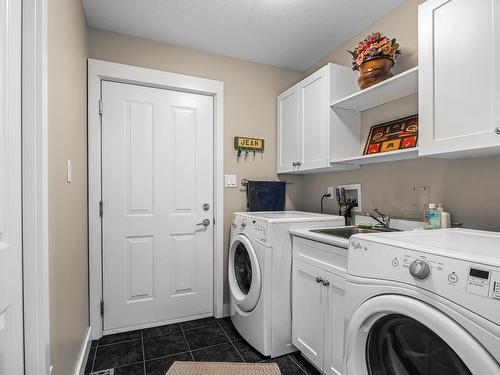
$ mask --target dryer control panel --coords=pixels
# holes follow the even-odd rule
[[[347,274],[370,279],[388,280],[421,288],[452,301],[481,315],[500,325],[500,316],[498,312],[500,308],[500,267],[418,251],[410,249],[406,249],[354,238],[350,242]]]
[[[260,220],[255,218],[242,216],[234,216],[232,224],[232,231],[235,233],[243,233],[252,237],[259,241],[266,243],[268,238],[268,222],[265,220]]]

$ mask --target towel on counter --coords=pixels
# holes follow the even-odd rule
[[[283,211],[285,208],[286,183],[281,181],[248,181],[247,190],[247,207],[249,212],[266,211]]]

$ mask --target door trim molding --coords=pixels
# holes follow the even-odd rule
[[[103,329],[100,311],[100,303],[102,296],[101,219],[99,213],[99,204],[101,197],[101,121],[99,113],[99,101],[101,97],[101,80],[139,85],[212,96],[214,100],[214,217],[216,221],[214,228],[214,286],[213,290],[214,300],[214,315],[221,318],[224,314],[223,295],[223,257],[224,253],[223,242],[224,217],[223,204],[223,147],[223,82],[179,74],[98,60],[88,59],[88,155],[89,211],[89,245],[90,323],[94,340],[102,336]]]
[[[47,132],[48,126],[47,95],[47,51],[48,7],[47,0],[22,0],[22,146],[22,160],[23,240],[24,322],[25,336],[25,374],[47,375],[50,371],[49,291],[48,208],[48,141]]]

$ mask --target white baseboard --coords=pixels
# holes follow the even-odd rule
[[[84,375],[84,373],[88,356],[90,351],[91,345],[91,327],[88,327],[88,329],[81,346],[80,354],[79,354],[77,363],[75,367],[74,375]]]
[[[223,317],[227,317],[230,316],[230,305],[231,304],[227,303],[223,305]]]

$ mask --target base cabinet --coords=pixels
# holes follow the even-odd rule
[[[327,271],[328,267],[322,267],[324,260],[318,259],[317,265],[314,258],[303,256],[309,249],[317,255],[322,248],[327,249],[328,245],[319,244],[311,241],[294,239],[293,275],[292,280],[292,339],[293,343],[309,361],[325,374],[334,375],[341,375],[343,367],[344,341],[345,336],[344,319],[345,278],[336,273]]]

